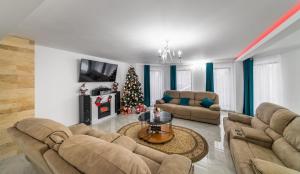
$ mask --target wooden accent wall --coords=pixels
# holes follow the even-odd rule
[[[25,118],[32,117],[34,116],[34,41],[27,39],[17,37],[13,36],[8,36],[0,41],[0,160],[14,155],[18,153],[19,151],[17,147],[12,141],[8,135],[6,129],[11,126],[16,122]]]

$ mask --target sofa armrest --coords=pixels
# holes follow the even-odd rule
[[[232,129],[230,133],[231,138],[236,139],[241,139],[245,141],[265,147],[269,148],[271,147],[273,142],[272,138],[267,135],[264,131],[255,129],[253,128],[246,127],[242,127],[239,129]]]
[[[256,174],[300,174],[300,172],[277,164],[267,161],[256,158],[252,159],[251,160],[251,166]]]
[[[251,124],[252,117],[242,114],[238,113],[230,112],[228,114],[228,119],[232,121],[243,123],[248,125],[252,125]]]
[[[210,106],[209,109],[213,111],[220,111],[221,109],[219,105],[220,104],[214,104]]]
[[[193,168],[191,160],[186,157],[180,155],[174,154],[172,155],[168,155],[162,162],[157,174],[171,174],[169,173],[176,174],[190,174],[193,169]]]
[[[158,100],[156,100],[156,104],[164,104],[165,103],[164,100],[160,99]]]
[[[92,130],[92,129],[91,127],[84,124],[85,123],[79,123],[81,124],[76,124],[68,127],[72,133],[72,134],[76,135],[80,135],[80,134],[84,135],[88,133],[88,132]]]

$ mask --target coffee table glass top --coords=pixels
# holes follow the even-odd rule
[[[148,111],[141,114],[140,115],[138,119],[140,121],[147,122],[149,124],[163,124],[170,123],[172,121],[173,117],[171,113],[163,111],[161,111],[158,113],[156,113],[160,116],[155,116],[155,113],[154,115],[153,110],[149,111]]]

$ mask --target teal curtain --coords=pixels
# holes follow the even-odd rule
[[[247,115],[253,116],[254,114],[254,89],[253,72],[253,58],[250,58],[244,61],[243,60],[244,78],[244,98],[243,113]]]
[[[176,90],[177,89],[176,76],[176,65],[171,65],[170,68],[170,89],[172,90]]]
[[[144,65],[144,104],[149,107],[150,105],[150,65]]]
[[[207,63],[206,66],[206,91],[214,92],[214,77],[213,70],[214,72],[213,64],[214,63]]]

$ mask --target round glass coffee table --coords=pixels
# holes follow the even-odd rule
[[[172,121],[173,117],[172,114],[164,111],[159,112],[155,114],[154,115],[153,111],[147,111],[149,112],[142,113],[138,118],[141,124],[141,129],[138,134],[138,137],[143,140],[150,143],[156,144],[165,143],[173,139],[174,135],[172,128]]]

